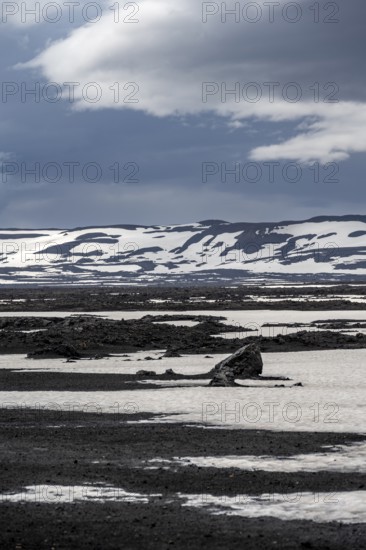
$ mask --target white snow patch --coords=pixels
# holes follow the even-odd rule
[[[19,492],[7,493],[0,494],[0,503],[16,503],[20,502],[27,503],[56,504],[67,503],[71,504],[77,502],[83,501],[92,502],[105,502],[110,501],[148,504],[151,497],[157,497],[162,495],[158,494],[143,495],[138,493],[128,492],[121,488],[111,486],[97,485],[63,486],[61,485],[36,485],[32,486],[28,486]]]
[[[248,495],[238,495],[234,497],[226,497],[214,496],[207,494],[196,495],[178,494],[184,501],[183,506],[187,506],[207,509],[212,515],[220,515],[239,516],[252,518],[265,517],[273,517],[283,520],[305,520],[320,523],[332,522],[347,523],[366,523],[366,491],[350,491],[348,492],[326,493],[316,493],[304,492],[284,494],[273,493],[256,496]]]
[[[357,443],[349,446],[336,446],[331,448],[334,452],[323,452],[306,454],[291,456],[256,456],[252,455],[234,456],[200,457],[175,457],[170,461],[164,460],[164,463],[168,463],[171,465],[177,465],[188,466],[193,465],[205,468],[235,468],[246,471],[286,472],[290,473],[303,472],[321,472],[366,473],[366,443]],[[153,459],[148,462],[154,464],[160,464],[160,459]],[[154,469],[159,466],[153,466]]]

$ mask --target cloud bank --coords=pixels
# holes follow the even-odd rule
[[[229,17],[223,24],[222,17],[208,16],[205,24],[202,19],[202,4],[194,0],[182,0],[179,4],[164,0],[140,0],[138,13],[129,16],[137,22],[125,22],[128,11],[120,14],[118,23],[115,12],[106,9],[98,22],[82,24],[66,37],[50,44],[38,55],[17,68],[28,69],[59,85],[67,83],[67,97],[75,110],[127,109],[144,112],[155,117],[198,115],[209,113],[226,118],[229,127],[240,130],[247,121],[289,122],[292,126],[292,136],[275,143],[264,137],[264,144],[251,150],[250,158],[259,161],[286,159],[307,163],[318,161],[322,163],[345,160],[353,153],[366,152],[366,103],[360,98],[354,99],[358,92],[345,87],[347,80],[346,60],[332,58],[336,52],[321,46],[324,33],[348,33],[347,18],[338,25],[315,24],[309,18],[309,1],[302,2],[303,20],[291,24],[281,16],[271,25],[264,15],[257,23],[238,22]],[[306,49],[312,42],[320,49],[317,57]],[[265,14],[265,1],[257,2]],[[329,93],[329,78],[330,74],[332,79]],[[288,3],[282,0],[280,8]],[[314,90],[316,81],[320,88]]]

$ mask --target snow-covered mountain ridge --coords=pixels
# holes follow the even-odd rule
[[[191,224],[158,226],[125,225],[105,227],[91,227],[68,230],[52,229],[29,230],[13,229],[0,229],[0,282],[7,283],[60,284],[71,281],[81,284],[106,283],[104,284],[179,282],[221,282],[241,281],[252,282],[265,281],[358,280],[366,275],[366,216],[344,216],[340,217],[321,217],[299,222],[257,223],[238,222],[234,223],[216,220],[209,220]]]

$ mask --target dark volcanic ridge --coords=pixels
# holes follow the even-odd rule
[[[218,318],[197,316],[197,324],[193,326],[178,326],[157,322],[151,315],[135,320],[115,320],[89,315],[79,315],[64,318],[24,317],[0,317],[0,354],[23,353],[35,359],[63,357],[74,360],[90,357],[98,358],[110,354],[121,354],[143,350],[169,350],[168,354],[195,354],[232,353],[244,345],[255,342],[259,347],[261,352],[276,352],[339,349],[358,349],[366,347],[366,334],[361,333],[351,334],[329,330],[303,330],[298,332],[270,337],[252,335],[254,329],[224,324]],[[317,322],[311,328],[323,327],[325,323]],[[230,333],[228,338],[217,336],[223,333]],[[349,323],[345,320],[343,327],[349,327]],[[337,321],[336,328],[341,328],[341,324]]]

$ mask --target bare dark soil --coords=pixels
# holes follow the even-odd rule
[[[234,496],[243,494],[321,492],[327,492],[335,498],[338,491],[365,489],[365,475],[323,472],[290,474],[282,473],[244,472],[234,469],[220,469],[176,466],[171,470],[146,470],[148,460],[158,457],[169,459],[182,456],[261,455],[289,456],[295,454],[320,451],[324,445],[350,444],[363,438],[354,434],[269,432],[265,431],[207,430],[195,425],[167,424],[127,424],[131,420],[148,419],[148,415],[135,414],[101,415],[67,412],[1,409],[0,415],[1,456],[0,489],[2,493],[20,491],[29,485],[73,486],[100,483],[147,495],[160,493],[148,505],[119,502],[100,503],[84,502],[63,504],[44,502],[13,503],[0,502],[2,525],[0,536],[1,549],[58,549],[181,548],[280,548],[295,549],[312,548],[321,549],[365,548],[366,526],[362,524],[350,525],[316,523],[304,521],[283,521],[272,518],[252,519],[212,515],[207,511],[183,507],[177,493],[202,495],[203,500],[207,494]]]

